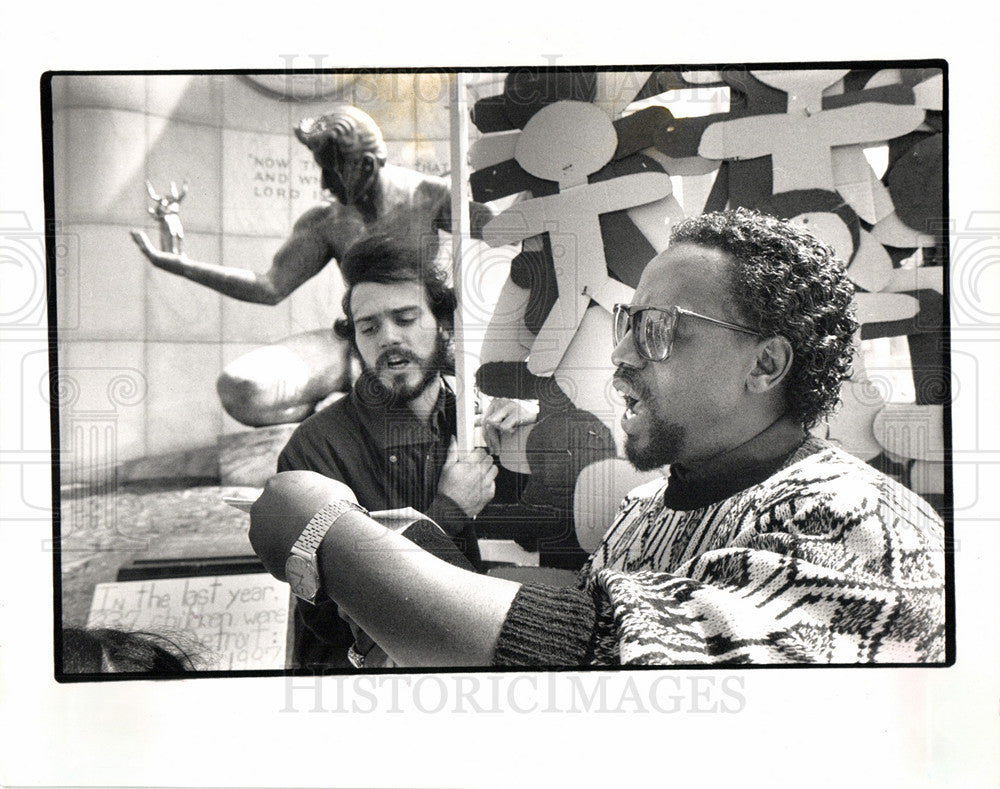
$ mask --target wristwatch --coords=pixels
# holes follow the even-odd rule
[[[321,542],[329,529],[339,517],[352,509],[367,514],[367,510],[355,503],[347,500],[338,500],[327,505],[314,515],[293,545],[285,567],[286,576],[292,592],[299,598],[309,603],[315,603],[320,593],[321,584],[317,559],[317,552]]]

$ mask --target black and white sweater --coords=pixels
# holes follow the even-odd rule
[[[760,482],[717,502],[691,509],[671,509],[664,504],[667,480],[657,480],[631,491],[598,549],[581,571],[579,588],[564,589],[527,585],[521,588],[508,615],[495,648],[495,664],[509,666],[833,663],[931,663],[945,660],[944,530],[940,516],[917,495],[846,452],[811,438],[777,471]]]

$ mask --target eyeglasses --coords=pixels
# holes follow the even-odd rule
[[[675,306],[634,306],[623,304],[615,304],[613,310],[613,340],[616,348],[630,331],[638,355],[647,360],[656,362],[665,360],[669,357],[677,324],[681,315],[709,322],[736,331],[756,336],[760,333],[747,327],[703,315]]]

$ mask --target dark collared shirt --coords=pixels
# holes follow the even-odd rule
[[[364,374],[347,396],[301,422],[278,457],[277,471],[309,470],[343,482],[353,490],[360,504],[370,511],[412,507],[432,519],[444,529],[476,569],[482,567],[474,523],[452,499],[436,490],[452,437],[456,436],[456,403],[453,391],[444,383],[429,420],[423,422],[407,406],[389,407],[379,396],[379,388],[370,386]],[[347,666],[346,649],[354,639],[345,622],[339,618],[335,604],[329,601],[312,605],[296,601],[294,660],[299,666]]]
[[[360,504],[370,511],[412,507],[435,521],[449,534],[474,565],[478,566],[480,561],[473,520],[448,496],[438,493],[437,487],[450,444],[456,433],[456,404],[454,392],[444,383],[428,422],[420,420],[408,406],[389,407],[380,399],[376,389],[366,385],[363,376],[347,396],[305,420],[295,431],[278,458],[278,471],[309,470],[343,482],[353,490]]]

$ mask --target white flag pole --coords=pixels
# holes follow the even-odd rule
[[[475,443],[475,400],[474,371],[469,368],[466,350],[464,327],[466,322],[464,290],[464,273],[463,258],[471,231],[469,207],[470,197],[468,174],[468,146],[469,116],[465,73],[452,74],[450,110],[451,210],[451,222],[453,265],[453,282],[458,302],[454,318],[457,412],[457,445],[460,452],[470,452]]]

